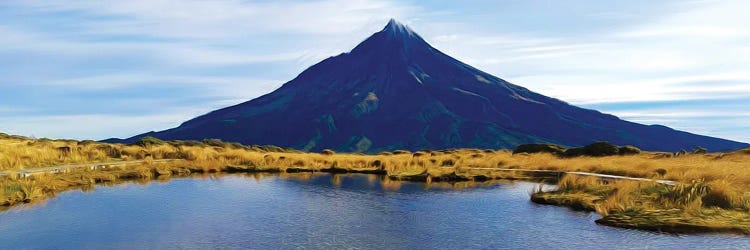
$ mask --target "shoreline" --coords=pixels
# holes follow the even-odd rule
[[[522,180],[556,184],[557,190],[535,190],[530,199],[534,202],[588,210],[602,215],[601,225],[669,232],[690,232],[739,231],[750,236],[750,172],[746,171],[750,156],[750,149],[721,153],[697,153],[682,155],[660,152],[640,152],[629,155],[568,157],[547,153],[514,153],[508,150],[468,149],[424,150],[413,152],[402,150],[388,151],[377,154],[339,153],[329,150],[313,153],[270,146],[249,146],[217,140],[191,141],[163,141],[148,137],[133,145],[111,144],[87,141],[14,138],[0,138],[0,176],[0,198],[0,208],[42,200],[64,190],[128,180],[151,180],[202,173],[260,173],[264,172],[287,173],[310,172],[376,174],[394,181],[473,183],[495,180]]]
[[[214,174],[291,173],[364,174],[374,175],[391,180],[425,183],[437,182],[446,183],[480,183],[498,180],[521,181],[555,184],[566,174],[558,171],[547,171],[508,169],[468,169],[466,170],[499,171],[508,173],[502,176],[478,173],[449,173],[437,176],[421,173],[409,175],[390,175],[384,167],[351,168],[332,166],[328,168],[309,168],[305,167],[271,168],[229,165],[211,168],[191,166],[189,161],[169,159],[161,161],[143,162],[143,164],[127,167],[123,164],[101,169],[77,168],[65,172],[41,174],[18,179],[20,181],[51,179],[58,182],[56,189],[45,186],[41,192],[12,203],[2,203],[3,210],[22,204],[31,204],[45,200],[63,192],[95,186],[141,180],[145,182],[168,180],[173,177],[188,178],[198,174]],[[750,235],[750,228],[734,226],[718,227],[683,222],[679,223],[667,221],[656,223],[645,213],[631,213],[626,215],[619,214],[604,215],[595,222],[600,225],[667,233],[688,234],[715,233],[728,233]],[[539,204],[560,206],[579,211],[598,212],[592,204],[584,205],[577,200],[547,195],[557,191],[553,190],[544,192],[538,191],[531,195],[530,201]],[[621,181],[646,181],[661,185],[670,186],[655,180],[624,177]],[[599,173],[587,177],[599,178]],[[664,213],[662,209],[651,213]],[[611,178],[611,175],[601,175],[605,178]],[[107,165],[98,163],[85,165]],[[59,181],[67,183],[60,186]],[[681,215],[673,212],[673,215]]]

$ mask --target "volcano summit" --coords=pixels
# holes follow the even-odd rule
[[[726,150],[747,147],[748,144],[693,134],[657,125],[649,126],[622,120],[614,116],[570,105],[562,101],[533,92],[465,64],[435,49],[407,26],[391,20],[385,27],[356,46],[351,52],[328,58],[310,67],[275,91],[244,103],[214,111],[186,122],[175,128],[159,132],[151,132],[123,140],[132,141],[143,136],[151,136],[163,139],[196,139],[213,138],[250,144],[268,144],[314,151],[329,148],[341,151],[370,152],[399,149],[487,148],[511,148],[520,144],[546,142],[570,146],[578,146],[597,141],[607,141],[621,145],[632,145],[648,150],[673,151],[701,146],[713,150]]]

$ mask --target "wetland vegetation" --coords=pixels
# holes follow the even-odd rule
[[[97,184],[116,183],[126,180],[150,180],[204,173],[235,172],[261,173],[265,172],[282,173],[307,172],[362,173],[381,175],[384,179],[396,181],[404,180],[431,183],[475,183],[490,180],[509,179],[538,180],[555,183],[558,188],[550,190],[535,189],[530,200],[539,203],[566,206],[571,208],[596,212],[602,216],[598,223],[611,226],[681,233],[708,232],[725,232],[750,234],[750,173],[747,168],[750,157],[748,150],[719,153],[698,152],[682,154],[659,152],[643,152],[602,156],[565,156],[564,151],[534,153],[503,150],[456,149],[446,150],[427,150],[412,152],[401,150],[370,155],[351,153],[338,153],[328,149],[318,154],[270,146],[249,146],[215,140],[193,141],[163,141],[153,138],[145,138],[131,145],[102,143],[89,141],[35,139],[1,134],[0,139],[0,206],[6,207],[43,200],[65,190],[89,188]],[[564,172],[584,172],[676,181],[676,185],[666,185],[654,182],[612,179],[572,175]],[[26,176],[19,173],[45,167],[88,163],[104,163],[97,167],[71,167],[57,173],[42,172]],[[135,160],[131,165],[116,165],[115,163]],[[539,172],[523,170],[544,170]]]

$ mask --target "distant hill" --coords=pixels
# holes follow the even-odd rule
[[[355,47],[351,52],[328,58],[307,69],[275,91],[244,103],[214,111],[188,121],[173,129],[142,134],[123,140],[112,139],[111,142],[131,142],[143,136],[151,136],[163,139],[195,139],[214,138],[251,144],[268,144],[314,151],[329,148],[341,151],[371,152],[399,149],[485,148],[512,148],[520,144],[546,142],[570,146],[580,146],[596,141],[607,141],[620,145],[633,145],[646,150],[673,151],[701,146],[713,151],[743,148],[749,144],[683,132],[657,125],[649,126],[622,120],[614,116],[570,105],[562,101],[533,92],[467,65],[435,49],[408,27],[391,20],[383,30],[374,34]]]

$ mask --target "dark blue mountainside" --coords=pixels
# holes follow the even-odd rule
[[[559,100],[538,94],[467,65],[435,49],[409,28],[392,19],[383,30],[374,34],[354,48],[351,52],[328,58],[304,71],[297,77],[273,92],[241,104],[214,111],[186,122],[179,127],[159,132],[151,132],[120,141],[131,142],[143,136],[152,136],[162,139],[194,139],[215,138],[247,144],[268,144],[314,151],[329,148],[341,151],[374,152],[397,149],[489,148],[511,148],[524,143],[548,142],[569,146],[579,146],[598,141],[607,141],[621,145],[633,145],[648,150],[673,151],[701,146],[716,151],[747,147],[747,144],[678,131],[662,126],[648,126],[622,120],[614,116],[573,106]]]

